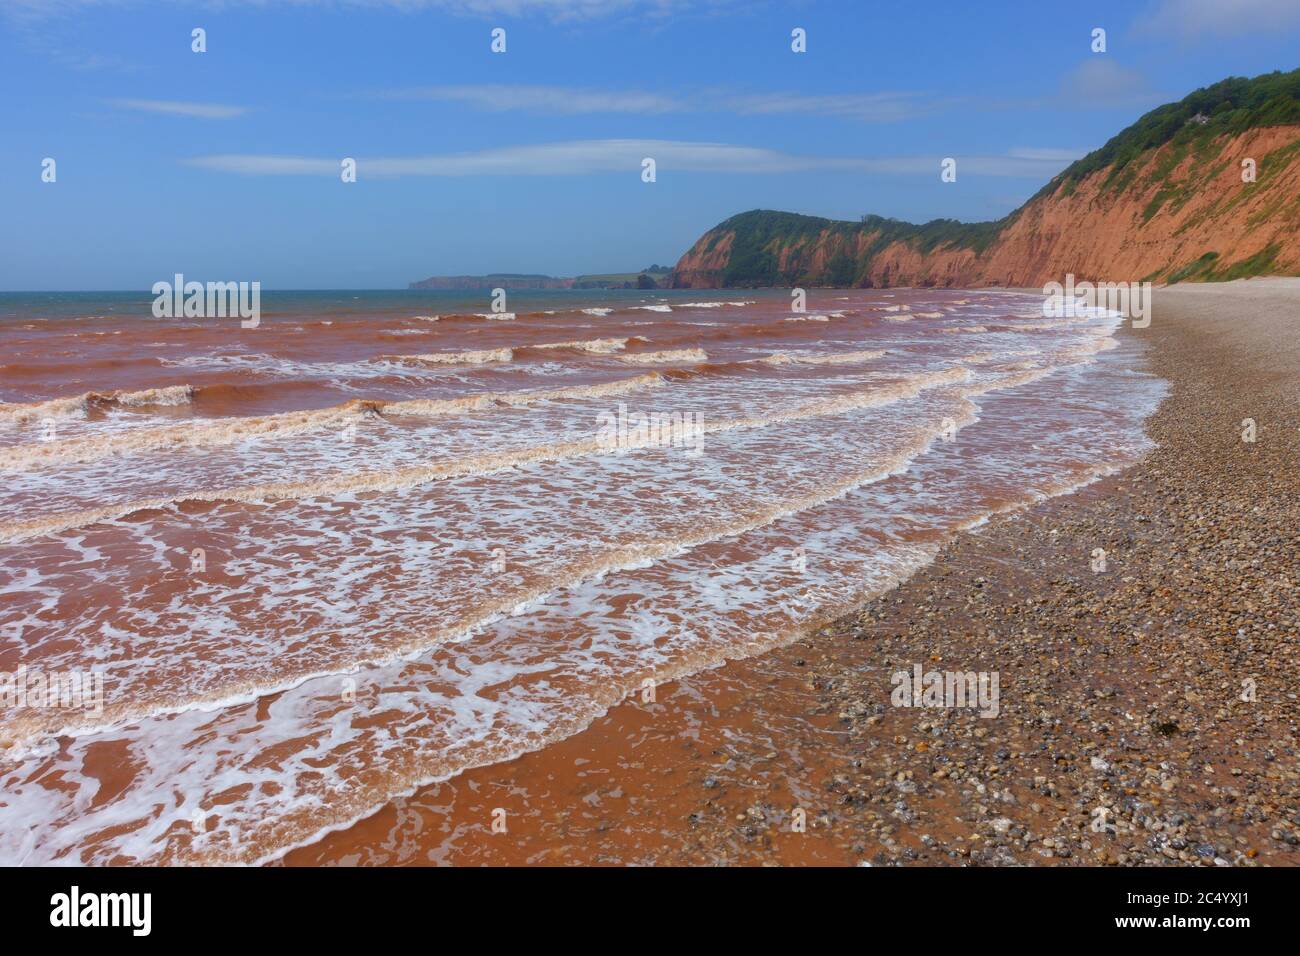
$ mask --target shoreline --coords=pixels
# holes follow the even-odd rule
[[[1284,682],[1300,661],[1294,560],[1300,484],[1295,473],[1300,340],[1295,332],[1300,280],[1255,281],[1157,290],[1153,326],[1121,334],[1147,337],[1147,362],[1171,390],[1145,427],[1157,446],[1129,469],[951,538],[928,565],[854,613],[782,648],[662,686],[656,702],[626,701],[574,736],[504,764],[479,768],[390,804],[367,820],[286,855],[283,862],[787,864],[1122,864],[1300,864],[1295,695]],[[919,664],[926,670],[996,672],[1001,678],[999,716],[981,719],[974,710],[890,707],[891,675]],[[511,814],[508,834],[490,834],[491,793]],[[1256,418],[1256,442],[1241,441],[1241,419]],[[1105,572],[1093,572],[1091,558],[1098,547],[1107,551]],[[1253,701],[1241,701],[1244,680],[1254,680]]]

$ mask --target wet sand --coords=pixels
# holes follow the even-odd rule
[[[1159,447],[1138,465],[1079,491],[958,536],[906,583],[786,648],[655,688],[654,701],[638,698],[618,706],[582,733],[505,764],[476,769],[391,803],[376,815],[285,857],[286,864],[944,864],[1293,865],[1300,862],[1296,686],[1300,613],[1296,566],[1300,509],[1300,279],[1160,289],[1150,328],[1122,333],[1144,337],[1152,370],[1173,386],[1147,427]],[[997,672],[1000,692],[997,717],[982,717],[972,708],[891,707],[892,675],[918,664],[926,671]],[[1255,442],[1241,437],[1248,417],[1256,422]]]

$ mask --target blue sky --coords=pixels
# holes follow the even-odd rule
[[[760,206],[852,220],[868,212],[912,220],[997,218],[1015,208],[1072,158],[1094,148],[1150,108],[1224,77],[1296,68],[1300,0],[961,0],[769,3],[762,0],[173,0],[0,0],[0,208],[3,212],[0,282],[2,290],[141,289],[178,271],[195,280],[260,280],[265,288],[390,288],[428,275],[512,271],[568,275],[672,264],[702,232],[731,214]],[[939,159],[957,157],[958,182],[940,182]],[[340,182],[340,158],[357,158],[358,182]],[[1092,28],[1107,29],[1107,53],[1090,52]],[[657,182],[642,183],[640,159],[656,158]],[[790,51],[794,27],[807,30],[807,53]],[[190,51],[195,26],[207,30],[207,53]],[[57,160],[57,182],[40,182],[44,157]],[[506,29],[506,53],[489,50],[494,27]]]

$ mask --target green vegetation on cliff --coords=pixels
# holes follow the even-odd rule
[[[939,219],[919,225],[877,216],[864,216],[859,223],[767,210],[754,210],[733,216],[714,228],[703,251],[707,254],[726,234],[733,234],[730,256],[722,278],[725,286],[752,287],[795,284],[813,280],[819,285],[848,286],[857,284],[876,254],[894,242],[908,242],[924,253],[947,245],[981,252],[994,240],[1011,217],[996,222],[964,223],[950,219]],[[826,265],[825,276],[808,276],[801,270],[780,269],[780,253],[786,249],[824,241],[828,236],[838,247]]]
[[[1145,114],[1102,146],[1074,163],[1051,180],[1034,198],[1051,194],[1063,184],[1070,189],[1091,173],[1111,167],[1106,186],[1122,189],[1130,180],[1124,175],[1128,165],[1142,153],[1173,143],[1169,168],[1174,167],[1191,150],[1202,148],[1218,136],[1238,134],[1252,128],[1285,125],[1300,125],[1300,68],[1286,73],[1277,71],[1252,78],[1232,77],[1193,92],[1178,102],[1163,105]]]

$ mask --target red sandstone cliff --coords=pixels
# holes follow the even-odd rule
[[[695,288],[730,285],[891,286],[1038,286],[1072,272],[1077,278],[1116,281],[1227,278],[1259,274],[1300,274],[1300,125],[1265,126],[1185,143],[1168,142],[1123,164],[1102,166],[1077,179],[1064,175],[1002,222],[965,227],[953,223],[942,227],[960,233],[948,240],[934,238],[935,224],[919,227],[878,219],[854,223],[800,217],[772,222],[789,214],[757,212],[734,217],[702,236],[675,266],[674,285]],[[1243,159],[1255,161],[1255,182],[1243,181]]]

